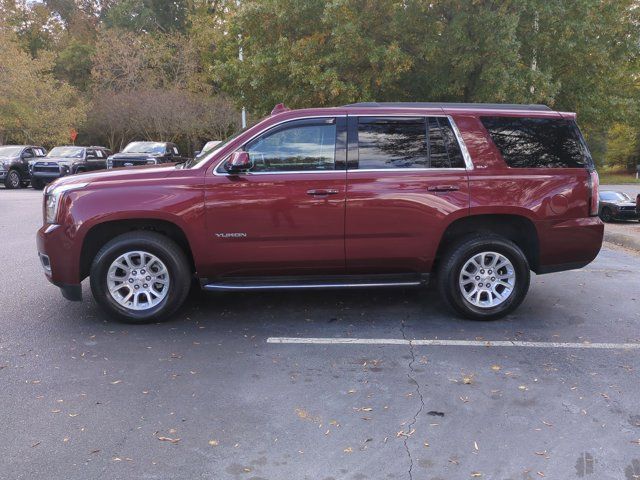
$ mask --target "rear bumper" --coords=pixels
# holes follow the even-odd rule
[[[583,267],[595,259],[601,249],[604,233],[604,225],[598,217],[588,217],[561,221],[553,221],[541,222],[537,225],[540,249],[538,266],[534,271],[539,274],[568,270]]]
[[[58,225],[45,225],[37,231],[36,241],[38,254],[46,277],[52,283],[60,288],[64,297],[70,300],[82,300],[82,295],[79,274],[79,254],[75,245],[67,235],[62,226]]]

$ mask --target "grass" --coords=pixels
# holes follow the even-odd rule
[[[635,173],[630,173],[618,171],[610,171],[603,169],[598,172],[599,174],[600,184],[606,185],[617,184],[636,184],[640,185],[640,180],[636,180]]]

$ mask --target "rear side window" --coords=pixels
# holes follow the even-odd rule
[[[481,117],[481,121],[499,150],[508,166],[514,168],[593,168],[593,162],[583,138],[575,122],[562,119],[511,117]]]
[[[442,117],[418,117],[414,118],[382,117],[360,117],[358,121],[358,135],[359,169],[390,169],[413,168],[465,168],[464,160],[452,128],[447,119]]]

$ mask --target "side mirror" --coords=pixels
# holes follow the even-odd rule
[[[239,151],[233,153],[230,158],[226,163],[225,168],[228,173],[241,173],[246,172],[252,168],[253,164],[248,153],[243,151]]]

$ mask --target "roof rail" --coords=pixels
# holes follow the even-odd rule
[[[552,111],[552,109],[546,105],[540,104],[510,104],[488,103],[478,103],[420,102],[360,102],[342,106],[348,108],[439,108],[455,108],[474,109],[497,110],[511,110],[534,111]]]

